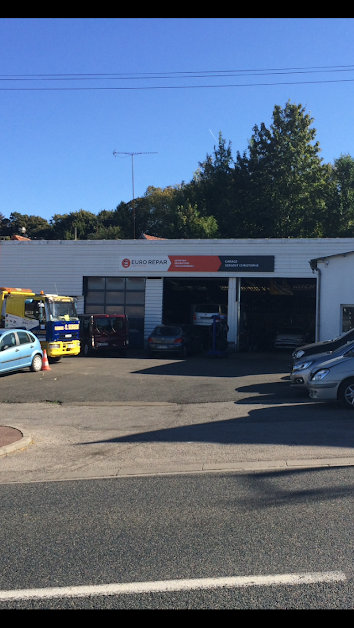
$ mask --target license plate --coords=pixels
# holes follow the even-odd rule
[[[159,349],[167,349],[170,347],[167,345],[156,345],[156,348]]]
[[[65,346],[68,348],[74,348],[75,346],[75,344],[69,343]]]
[[[108,346],[108,343],[106,342],[102,342],[104,343],[97,343],[97,347]]]

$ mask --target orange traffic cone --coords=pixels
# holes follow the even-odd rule
[[[44,349],[43,353],[42,370],[43,371],[51,371],[51,369],[49,365],[47,354],[46,350]]]

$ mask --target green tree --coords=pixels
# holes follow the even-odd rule
[[[55,214],[50,221],[53,234],[53,239],[58,239],[67,240],[75,238],[75,230],[76,228],[77,238],[83,240],[88,239],[88,234],[91,234],[95,232],[97,227],[97,216],[90,212],[85,211],[81,209],[81,210],[62,215],[58,214]]]
[[[199,162],[199,166],[194,175],[193,181],[185,189],[185,193],[190,194],[190,200],[193,205],[197,205],[202,216],[213,216],[217,222],[220,237],[236,237],[234,233],[235,201],[232,194],[234,162],[232,157],[231,142],[227,144],[220,131],[218,141],[218,146],[214,145],[214,150],[212,155],[207,154],[206,158],[203,162]]]
[[[10,223],[9,219],[6,219],[4,215],[0,212],[0,239],[8,239],[10,238],[10,234],[9,223]]]
[[[273,121],[269,129],[262,123],[260,127],[255,126],[247,151],[243,155],[237,154],[236,167],[239,177],[242,173],[245,182],[243,211],[249,220],[249,237],[319,237],[323,235],[328,189],[330,182],[330,166],[322,164],[322,160],[319,156],[319,143],[315,141],[316,131],[312,126],[313,120],[305,111],[301,104],[293,104],[288,101],[285,107],[275,106],[273,113]]]
[[[165,188],[161,188],[149,187],[144,196],[137,201],[136,208],[136,224],[138,225],[137,236],[142,232],[161,237],[170,238],[212,238],[216,237],[218,230],[217,222],[213,216],[202,216],[196,204],[192,204],[185,195],[185,187],[183,183],[179,186],[169,186]]]
[[[325,224],[324,237],[353,237],[354,233],[354,159],[348,154],[342,154],[339,158],[335,160],[331,170],[331,186],[329,189],[329,196],[327,216]]]
[[[10,215],[9,221],[7,229],[12,232],[8,234],[11,235],[16,234],[21,236],[22,229],[25,228],[24,236],[33,239],[47,239],[51,237],[51,226],[47,220],[39,216],[21,214],[18,212],[12,212]]]

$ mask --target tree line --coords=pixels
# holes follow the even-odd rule
[[[200,163],[190,182],[159,188],[149,186],[142,197],[135,199],[136,229],[137,238],[142,233],[165,238],[297,238],[354,237],[354,159],[348,154],[343,154],[331,164],[323,162],[312,119],[301,104],[288,103],[283,107],[275,105],[269,129],[263,122],[260,126],[255,125],[246,150],[233,156],[231,141],[226,142],[221,133],[212,153]],[[25,228],[25,236],[34,239],[74,239],[76,231],[78,239],[131,239],[133,235],[133,202],[122,202],[114,209],[100,211],[96,214],[82,210],[65,214],[56,214],[48,221],[42,217],[13,212],[8,219],[0,212],[0,237],[10,237]]]

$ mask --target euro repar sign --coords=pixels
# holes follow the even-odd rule
[[[214,273],[221,272],[229,274],[269,272],[274,272],[274,256],[194,256],[171,255],[167,256],[121,256],[119,261],[120,269],[125,271],[132,272],[140,271],[145,272],[197,272]]]
[[[149,256],[133,256],[129,257],[121,257],[120,261],[120,265],[122,269],[130,271],[136,271],[148,269],[150,271],[158,270],[161,271],[167,271],[170,265],[170,260],[168,256],[164,256],[160,257],[156,256],[155,257]]]

